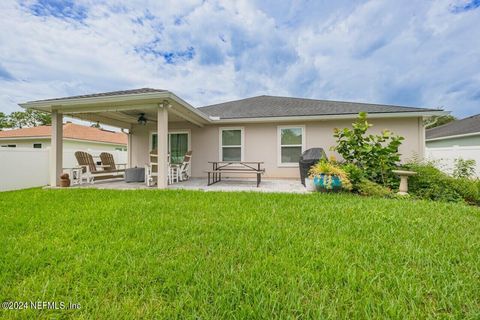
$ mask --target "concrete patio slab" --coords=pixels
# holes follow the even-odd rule
[[[168,186],[168,189],[181,189],[192,190],[215,191],[223,191],[227,192],[240,191],[265,192],[299,193],[308,193],[303,185],[298,180],[288,179],[264,179],[257,189],[255,179],[232,179],[224,178],[221,182],[208,186],[206,178],[192,178],[190,180],[173,184]],[[146,189],[157,190],[156,186],[151,187],[147,187],[145,183],[141,183],[137,182],[127,183],[122,179],[112,180],[100,181],[91,184],[85,184],[73,186],[71,188],[87,188],[102,189],[125,190]]]

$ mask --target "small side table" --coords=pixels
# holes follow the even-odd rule
[[[408,177],[411,176],[416,175],[417,173],[412,171],[398,170],[393,170],[392,172],[396,174],[400,177],[400,182],[398,194],[401,195],[408,195]]]
[[[64,168],[65,171],[68,171],[70,177],[71,183],[71,185],[78,185],[82,184],[82,176],[83,168],[81,167],[77,167],[73,168]]]

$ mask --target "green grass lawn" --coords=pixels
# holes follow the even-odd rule
[[[418,201],[378,199],[339,194],[330,195],[318,194],[209,193],[189,191],[168,191],[48,190],[33,189],[0,193],[0,301],[50,301],[80,303],[80,310],[0,310],[0,318],[55,317],[103,318],[116,319],[138,317],[165,318],[348,318],[480,318],[480,209],[463,205]]]

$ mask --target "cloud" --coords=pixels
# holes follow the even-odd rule
[[[197,106],[260,94],[268,94],[433,107],[443,106],[460,116],[478,112],[480,79],[480,44],[474,31],[480,18],[479,1],[457,1],[411,2],[355,1],[341,0],[333,2],[297,0],[288,1],[258,0],[217,1],[211,0],[161,1],[137,0],[19,1],[7,0],[0,2],[0,11],[5,18],[0,21],[0,29],[16,31],[0,33],[0,109],[6,113],[17,109],[16,103],[27,100],[147,86],[171,90]]]
[[[32,3],[28,4],[22,1],[21,4],[25,6],[25,9],[29,10],[33,15],[42,17],[48,17],[50,16],[58,18],[67,18],[82,21],[87,17],[88,10],[85,6],[79,5],[74,1],[70,0],[39,0]]]
[[[14,77],[0,64],[0,79],[7,80],[14,80]]]
[[[475,9],[480,7],[480,0],[471,0],[463,3],[457,4],[452,6],[452,12],[457,13],[459,13]]]

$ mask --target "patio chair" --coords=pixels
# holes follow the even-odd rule
[[[145,166],[145,181],[148,187],[155,185],[158,175],[158,154],[156,149],[150,151],[149,157],[150,163]],[[168,154],[167,159],[169,166],[167,174],[167,180],[168,184],[172,184],[174,182],[178,182],[178,177],[172,166],[170,164],[170,154]]]
[[[74,153],[80,168],[82,166],[82,179],[84,179],[89,183],[93,184],[95,180],[115,178],[118,178],[124,175],[124,170],[118,170],[118,169],[106,171],[97,169],[97,166],[91,154],[83,151],[78,151]]]
[[[190,168],[192,155],[192,151],[190,149],[185,155],[183,160],[181,164],[173,165],[171,165],[172,169],[172,175],[176,176],[177,180],[180,181],[184,181],[189,179],[190,177]]]
[[[114,171],[118,172],[121,171],[125,171],[126,165],[127,164],[116,164],[113,156],[111,153],[103,152],[100,155],[101,163],[102,161],[102,166],[104,171]]]

